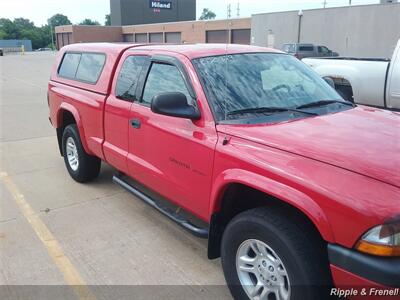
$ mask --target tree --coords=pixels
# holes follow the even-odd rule
[[[27,39],[32,41],[32,45],[34,49],[48,47],[51,45],[51,35],[50,26],[46,25],[41,27],[36,27],[29,19],[19,18],[14,19],[14,22],[8,19],[2,18],[0,20],[0,39]]]
[[[49,18],[48,20],[48,24],[53,28],[57,26],[70,25],[72,24],[70,20],[69,20],[67,16],[60,14],[56,14]]]
[[[105,26],[110,26],[111,24],[111,18],[110,14],[106,14],[105,17]]]
[[[6,33],[6,37],[3,39],[18,39],[19,37],[19,30],[15,24],[10,20],[9,19],[1,18],[0,21],[0,26],[2,31]]]
[[[83,21],[78,24],[81,25],[100,25],[100,23],[96,21],[89,19],[84,19]]]
[[[31,40],[33,49],[41,48],[43,45],[43,37],[40,30],[38,30],[38,28],[31,29],[29,28],[25,28],[27,29],[22,29],[20,33],[20,39],[24,39]]]
[[[0,40],[5,39],[6,39],[7,35],[7,33],[0,28]]]
[[[216,14],[209,9],[208,8],[204,8],[202,13],[199,19],[202,20],[211,20],[216,18]]]
[[[20,18],[15,18],[13,22],[16,27],[18,31],[20,31],[24,29],[33,29],[35,28],[34,23],[29,20],[30,19]]]

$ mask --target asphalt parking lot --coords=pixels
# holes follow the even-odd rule
[[[100,177],[92,183],[83,185],[75,182],[70,178],[59,155],[55,132],[49,123],[46,98],[48,78],[54,57],[54,53],[37,53],[22,55],[8,55],[0,58],[0,270],[0,299],[37,299],[40,294],[41,298],[96,299],[231,299],[223,277],[220,260],[208,261],[206,241],[194,237],[113,183],[111,179],[115,170],[103,163]]]

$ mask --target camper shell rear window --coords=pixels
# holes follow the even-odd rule
[[[59,67],[58,72],[58,76],[64,78],[91,84],[96,84],[101,74],[105,64],[106,59],[106,55],[104,53],[80,52],[66,52]]]

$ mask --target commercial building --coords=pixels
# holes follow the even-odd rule
[[[251,27],[251,18],[245,18],[243,19],[238,19],[211,21],[200,21],[182,22],[127,26],[123,27],[123,41],[127,42],[150,43],[225,43],[250,44]]]
[[[149,43],[227,43],[250,44],[251,28],[251,18],[236,19],[209,21],[193,21],[164,23],[141,25],[119,26],[91,26],[69,25],[56,27],[56,44],[58,49],[65,45],[82,42],[126,42]]]
[[[56,40],[56,48],[59,49],[66,45],[75,43],[88,42],[123,42],[122,31],[122,26],[103,26],[81,25],[65,25],[63,26],[59,26],[55,28]]]
[[[400,36],[400,3],[390,3],[386,4],[365,5],[298,11],[292,11],[275,13],[257,14],[252,16],[252,44],[260,46],[268,46],[280,49],[284,43],[302,42],[324,45],[344,56],[367,57],[391,57],[395,46]]]
[[[116,26],[159,23],[170,22],[189,21],[196,20],[196,0],[110,0],[111,16],[111,25]]]

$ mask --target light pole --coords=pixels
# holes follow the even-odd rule
[[[52,27],[51,23],[49,23],[51,37],[52,45],[52,49],[54,52],[55,48],[54,39]]]
[[[301,26],[303,14],[303,11],[301,10],[300,9],[298,13],[299,19],[298,30],[298,34],[297,43],[300,43],[301,31]]]

